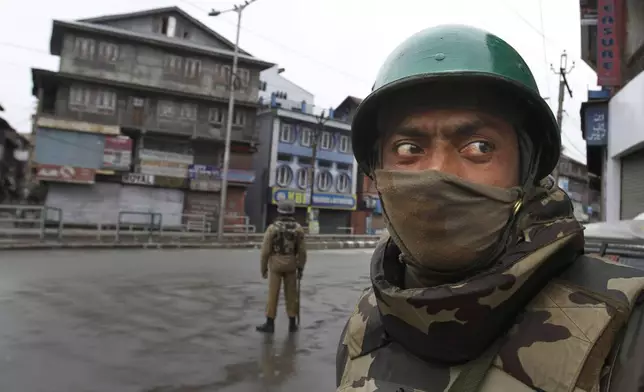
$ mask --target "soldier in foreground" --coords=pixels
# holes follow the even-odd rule
[[[264,279],[269,279],[268,301],[266,309],[266,322],[256,328],[259,332],[273,333],[279,299],[280,287],[283,281],[287,313],[289,318],[289,331],[294,332],[298,330],[299,299],[297,289],[297,280],[301,279],[307,256],[304,239],[304,232],[300,224],[296,222],[293,216],[295,209],[295,204],[289,200],[279,201],[277,209],[280,215],[276,221],[268,227],[265,233],[261,250],[261,274]]]
[[[644,389],[644,312],[641,303],[644,272],[583,255],[584,239],[582,226],[574,219],[571,202],[548,176],[555,167],[561,152],[559,129],[548,105],[543,101],[527,64],[510,45],[488,32],[464,26],[448,25],[427,29],[407,39],[392,53],[381,68],[372,91],[358,109],[352,124],[354,155],[364,171],[374,179],[381,198],[390,236],[382,240],[371,258],[371,287],[364,291],[343,332],[337,354],[337,391],[469,391],[576,391],[634,391]]]

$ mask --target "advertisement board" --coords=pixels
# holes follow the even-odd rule
[[[133,143],[131,138],[124,136],[107,136],[105,140],[103,156],[103,169],[122,170],[129,170],[132,160],[132,149]]]
[[[38,180],[58,182],[84,184],[93,184],[95,181],[95,177],[96,171],[93,169],[47,164],[37,165],[36,173],[36,177]]]

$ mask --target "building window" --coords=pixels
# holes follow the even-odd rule
[[[192,121],[196,121],[197,117],[197,111],[198,113],[197,105],[193,104],[183,104],[181,105],[180,114],[180,118],[183,119]]]
[[[98,90],[96,98],[96,109],[103,111],[114,112],[116,108],[116,93],[112,91],[104,90]]]
[[[339,139],[339,151],[343,153],[348,153],[350,149],[350,140],[348,136],[344,135],[341,135]]]
[[[329,171],[325,170],[320,172],[317,179],[317,183],[318,189],[325,192],[330,190],[333,184],[333,177],[332,175]]]
[[[209,113],[209,122],[213,124],[222,124],[224,119],[224,115],[223,111],[219,108],[210,108]]]
[[[289,166],[284,165],[277,168],[276,173],[276,184],[281,187],[288,187],[291,183],[293,179],[293,172]]]
[[[112,63],[118,61],[119,57],[119,46],[116,44],[104,42],[99,42],[99,49],[98,54],[99,60]]]
[[[280,134],[280,141],[282,142],[289,143],[293,143],[295,135],[294,136],[293,128],[291,124],[283,124],[281,125]]]
[[[328,132],[322,132],[320,144],[322,149],[329,150],[332,148],[332,134]]]
[[[87,108],[90,104],[90,95],[91,93],[89,89],[82,87],[77,86],[73,86],[70,90],[70,100],[69,104],[71,109],[83,109]]]
[[[164,72],[171,74],[179,75],[182,73],[182,69],[183,61],[182,57],[173,55],[166,55],[164,63]]]
[[[238,111],[236,110],[234,111],[233,120],[233,125],[240,126],[244,126],[246,122],[246,113],[242,111]]]
[[[297,186],[301,189],[306,189],[309,184],[309,172],[308,168],[302,168],[298,170],[297,175],[296,182],[297,180]]]
[[[351,182],[350,178],[347,174],[343,173],[337,177],[337,181],[336,188],[339,193],[347,193],[350,191],[351,187]]]
[[[238,79],[238,83],[236,84],[236,88],[240,89],[244,89],[248,88],[250,80],[250,71],[247,69],[239,68],[237,71]]]
[[[93,60],[95,53],[95,41],[92,39],[76,37],[75,41],[74,50],[74,54],[76,58],[86,60]]]
[[[176,118],[176,108],[174,103],[169,101],[159,101],[158,104],[158,116],[164,118]]]
[[[220,65],[219,67],[218,74],[218,78],[219,80],[227,85],[230,83],[231,67],[228,65]]]
[[[264,81],[260,81],[259,84],[259,90],[264,91],[266,91],[267,87],[267,83]]]
[[[201,72],[201,61],[196,59],[190,59],[190,58],[185,60],[185,64],[184,75],[187,78],[191,79],[195,79],[199,77]]]
[[[176,22],[176,18],[173,16],[165,16],[161,18],[160,23],[160,30],[161,34],[162,34],[169,37],[174,37],[176,33],[176,29],[177,25]]]
[[[85,87],[73,86],[70,90],[69,107],[73,110],[91,112],[97,112],[103,114],[112,114],[116,109],[116,105],[117,97],[115,92],[108,90],[98,90]]]
[[[311,145],[311,138],[312,134],[310,129],[306,127],[302,127],[301,130],[300,144],[305,147],[310,147]]]

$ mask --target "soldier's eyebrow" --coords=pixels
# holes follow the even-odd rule
[[[471,136],[483,128],[488,127],[493,127],[493,124],[479,118],[473,119],[461,120],[454,124],[449,124],[441,127],[437,130],[425,130],[419,127],[408,125],[402,125],[394,129],[390,136],[408,137],[418,139],[434,138],[436,133],[452,138],[453,137],[466,139]]]

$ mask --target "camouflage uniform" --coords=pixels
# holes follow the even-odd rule
[[[268,300],[266,310],[266,323],[257,327],[258,331],[272,333],[274,329],[274,322],[276,315],[280,289],[283,281],[287,314],[289,318],[289,329],[292,333],[298,329],[296,318],[299,310],[299,301],[297,289],[297,280],[301,278],[306,261],[306,251],[303,228],[295,220],[292,216],[295,206],[289,201],[283,201],[278,206],[278,211],[283,215],[266,229],[261,250],[261,272],[263,277],[269,279]]]
[[[336,383],[338,391],[445,392],[449,391],[516,392],[530,391],[613,392],[644,390],[644,295],[644,272],[583,254],[583,227],[574,219],[571,202],[566,194],[546,178],[526,195],[508,229],[507,245],[493,264],[463,280],[420,288],[405,288],[407,265],[400,262],[401,250],[390,236],[381,240],[371,259],[371,287],[364,291],[342,333],[337,353]],[[446,58],[442,51],[456,50],[466,42],[474,42],[490,51],[488,58],[494,59],[495,51],[511,52],[509,46],[496,37],[476,29],[452,26],[422,33],[390,56],[380,73],[372,96],[400,80],[406,83],[417,74],[431,74],[422,67],[440,53],[440,61]],[[369,96],[358,110],[352,128],[356,158],[368,174],[372,168],[369,154],[378,135],[367,135],[376,127],[366,124],[378,106]],[[559,142],[547,138],[554,134],[547,110],[531,132],[551,132],[540,141],[545,148],[539,178],[543,178],[552,170],[559,154]],[[494,64],[496,70],[525,66],[516,57]],[[486,59],[474,48],[458,59]],[[438,42],[443,48],[422,47],[428,42]],[[461,76],[466,68],[453,66]],[[478,76],[485,73],[481,69],[472,71]],[[419,43],[423,35],[431,40]],[[541,111],[540,103],[531,107]],[[525,89],[516,82],[514,87]]]

